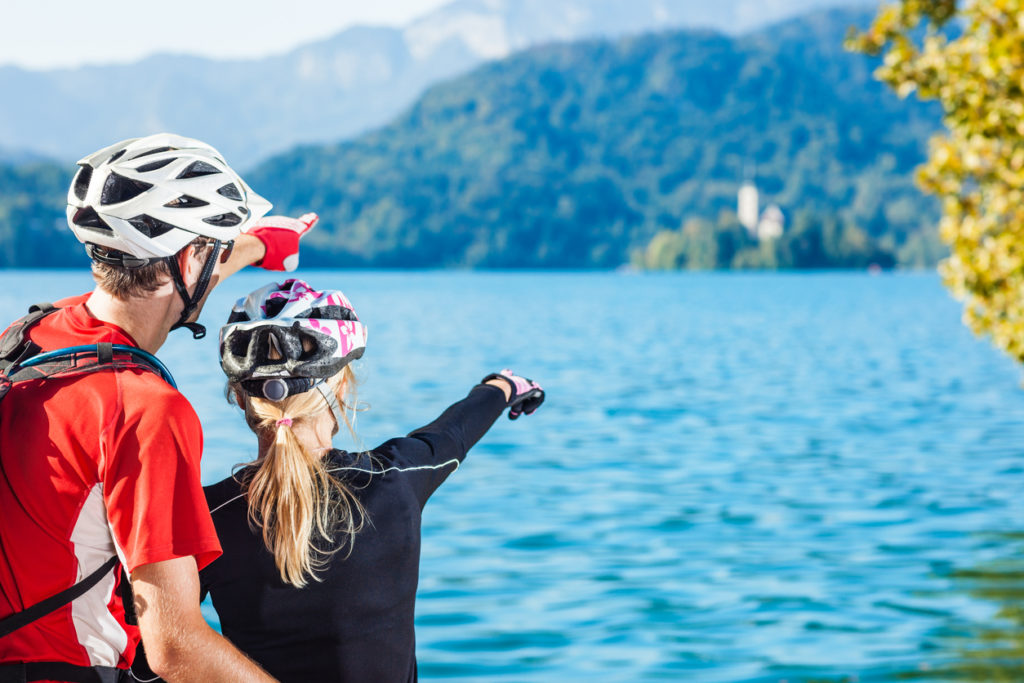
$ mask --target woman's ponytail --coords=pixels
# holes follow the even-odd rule
[[[250,523],[262,532],[264,543],[273,555],[283,581],[297,587],[305,586],[309,577],[317,580],[317,572],[325,568],[334,553],[347,546],[350,552],[356,533],[361,529],[365,513],[361,505],[341,479],[333,477],[327,469],[325,459],[302,444],[295,434],[295,426],[308,425],[329,409],[320,392],[310,391],[276,402],[248,396],[244,398],[247,422],[260,439],[264,451],[262,457],[252,463],[242,483],[248,502]],[[354,386],[351,370],[346,367],[343,373],[327,381],[336,394],[342,389]]]

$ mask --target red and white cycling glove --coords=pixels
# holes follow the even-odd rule
[[[514,420],[523,414],[530,415],[545,401],[545,393],[542,387],[532,380],[516,375],[510,369],[505,369],[498,373],[493,373],[484,378],[480,383],[485,383],[493,379],[500,379],[508,382],[512,389],[508,403],[510,420]]]
[[[274,271],[295,271],[299,263],[299,239],[314,226],[319,219],[318,214],[310,212],[297,219],[283,216],[270,216],[264,217],[253,223],[246,232],[260,240],[266,248],[266,253],[263,259],[255,265],[264,269]]]

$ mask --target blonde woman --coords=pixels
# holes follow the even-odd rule
[[[541,387],[508,371],[491,375],[429,425],[361,454],[332,449],[332,438],[342,425],[348,427],[355,385],[349,362],[363,355],[367,333],[341,291],[314,291],[303,281],[291,280],[257,290],[237,303],[221,335],[221,363],[229,379],[229,396],[244,409],[247,422],[258,438],[259,458],[206,491],[224,554],[202,573],[202,588],[212,596],[225,636],[281,681],[362,681],[376,683],[417,680],[413,625],[420,550],[420,513],[428,499],[508,406],[510,419],[533,412],[545,399]]]

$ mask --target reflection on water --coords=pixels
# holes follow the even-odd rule
[[[927,644],[937,650],[929,659],[936,664],[902,674],[900,678],[911,680],[946,681],[1024,682],[1024,532],[990,535],[991,542],[1005,547],[1006,556],[990,560],[974,567],[950,570],[947,577],[953,590],[989,604],[992,612],[980,614],[977,620],[952,619],[934,632]]]

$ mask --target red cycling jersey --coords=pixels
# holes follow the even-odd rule
[[[90,574],[116,553],[129,572],[142,565],[193,555],[201,569],[221,553],[200,480],[201,424],[187,399],[150,370],[120,369],[70,377],[18,382],[0,403],[0,612],[0,619],[66,589]],[[0,640],[0,662],[60,661],[83,666],[130,667],[139,639],[138,629],[125,623],[117,568],[82,597]],[[86,306],[88,294],[55,304],[62,309],[47,316],[29,330],[28,336],[44,350],[104,342],[138,346],[122,329],[92,317]]]

